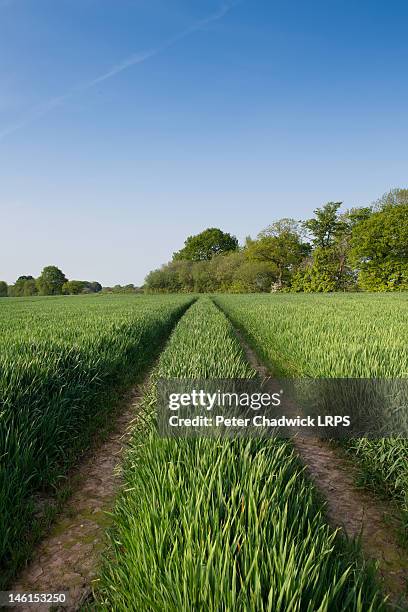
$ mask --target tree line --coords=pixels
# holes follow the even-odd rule
[[[40,276],[37,279],[30,275],[23,275],[18,278],[14,284],[9,285],[4,281],[0,281],[0,297],[24,297],[40,295],[42,296],[51,295],[73,295],[98,293],[109,294],[121,294],[142,293],[143,289],[132,284],[122,285],[118,284],[112,287],[104,287],[97,281],[68,280],[63,272],[56,266],[46,266],[42,271]]]
[[[314,211],[314,217],[303,221],[285,218],[275,222],[260,232],[255,239],[248,237],[242,247],[235,237],[217,228],[210,228],[197,235],[188,237],[183,248],[174,254],[172,261],[149,273],[145,282],[145,291],[150,292],[262,292],[279,291],[312,292],[353,291],[359,290],[378,291],[408,290],[408,189],[396,188],[385,194],[370,206],[355,207],[341,213],[341,202],[329,202]]]
[[[102,291],[102,286],[99,282],[93,281],[68,280],[63,272],[56,266],[46,266],[42,271],[40,276],[37,279],[30,275],[23,275],[19,277],[13,285],[8,286],[5,281],[0,281],[0,297],[19,297],[40,295],[44,296],[49,295],[74,295],[90,293],[98,293]]]
[[[133,285],[135,284],[131,284],[123,285],[117,284],[111,287],[102,287],[102,293],[107,294],[105,293],[116,294],[124,294],[143,293],[143,288]]]

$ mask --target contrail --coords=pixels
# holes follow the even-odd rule
[[[209,24],[221,19],[232,9],[238,4],[240,0],[233,2],[224,2],[217,11],[205,18],[194,23],[188,28],[164,42],[163,44],[149,50],[133,54],[125,58],[119,63],[106,72],[85,83],[76,86],[62,95],[52,98],[32,110],[29,115],[17,122],[12,124],[0,131],[0,140],[9,135],[27,126],[46,115],[54,109],[63,105],[65,101],[74,96],[94,87],[99,84],[136,65],[142,63],[164,51],[176,43]]]

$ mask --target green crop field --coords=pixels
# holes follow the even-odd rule
[[[275,294],[195,296],[184,295],[94,296],[0,299],[0,332],[3,343],[0,354],[0,586],[5,589],[34,548],[36,536],[35,499],[40,493],[53,494],[71,466],[92,443],[98,430],[114,422],[122,390],[140,380],[155,362],[151,376],[146,383],[123,466],[124,483],[112,512],[106,547],[100,566],[92,610],[190,611],[203,610],[292,612],[384,611],[384,596],[372,566],[364,561],[358,542],[348,542],[329,524],[324,503],[304,469],[291,441],[274,438],[160,438],[156,425],[157,387],[159,378],[206,379],[256,378],[234,330],[236,326],[272,373],[290,377],[372,377],[399,378],[408,376],[408,294],[389,295],[353,294],[313,295]],[[402,439],[372,440],[347,441],[347,450],[370,486],[396,499],[408,518],[408,443]]]
[[[158,436],[155,426],[155,377],[211,378],[250,377],[256,375],[246,361],[229,322],[209,299],[203,298],[192,306],[177,326],[158,364],[153,381],[145,397],[143,427],[135,433],[125,466],[125,490],[118,501],[114,515],[115,526],[110,535],[111,547],[101,575],[99,598],[100,609],[113,610],[237,610],[283,612],[290,610],[382,610],[381,597],[369,575],[345,549],[325,522],[321,506],[289,443],[277,440],[251,440],[165,439]]]
[[[151,362],[166,337],[191,300],[185,297],[160,297],[41,298],[0,300],[0,335],[2,342],[0,357],[0,545],[1,584],[5,584],[14,569],[27,554],[31,546],[29,535],[33,527],[31,523],[33,511],[30,496],[33,492],[55,484],[81,449],[87,445],[91,435],[113,404],[105,392],[134,380]]]
[[[216,298],[217,303],[244,333],[248,341],[269,366],[271,371],[281,375],[292,376],[363,378],[408,378],[408,293],[396,294],[357,294],[222,296]],[[403,510],[408,534],[408,442],[404,439],[392,439],[370,440],[364,438],[347,443],[349,450],[357,456],[364,470],[362,475],[366,484],[395,498]]]

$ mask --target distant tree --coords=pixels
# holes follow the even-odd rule
[[[16,284],[20,282],[22,282],[28,280],[34,280],[34,277],[31,275],[20,275],[16,281]]]
[[[186,239],[184,248],[173,254],[173,260],[185,260],[196,261],[209,260],[215,255],[238,250],[238,241],[236,237],[224,232],[217,228],[209,228],[194,236],[190,236]]]
[[[102,287],[99,282],[94,282],[75,280],[69,280],[63,284],[62,289],[62,294],[73,294],[73,295],[94,293],[102,291]]]
[[[4,281],[0,281],[0,297],[7,297],[8,295],[8,286],[6,282]]]
[[[161,269],[157,269],[153,270],[146,276],[145,281],[145,287],[147,292],[164,292],[168,290],[167,284],[165,279],[165,275],[162,267]]]
[[[348,210],[340,216],[340,220],[344,225],[344,230],[349,233],[360,223],[368,219],[373,213],[373,209],[370,205],[370,207],[355,207]]]
[[[353,232],[358,225],[369,218],[373,212],[371,207],[355,207],[338,216],[341,224],[337,231],[332,245],[325,248],[333,250],[331,255],[326,255],[326,259],[337,260],[338,264],[335,276],[335,280],[336,290],[352,289],[356,282],[356,275],[351,268],[349,259],[350,249],[350,244]]]
[[[310,246],[302,241],[297,222],[291,219],[283,219],[268,227],[259,234],[257,240],[247,239],[245,250],[246,258],[251,261],[265,262],[269,262],[269,273],[274,275],[274,282],[277,288],[282,288],[286,285],[290,285],[290,279],[293,272],[310,250]]]
[[[314,248],[311,256],[306,258],[296,272],[293,279],[292,287],[294,291],[319,292],[325,292],[351,289],[355,283],[355,275],[349,265],[348,258],[351,237],[353,228],[367,218],[371,213],[371,208],[355,208],[339,215],[340,202],[329,202],[322,207],[314,211],[315,217],[304,222],[305,229],[310,232]]]
[[[287,283],[295,266],[299,264],[302,258],[309,250],[309,246],[301,242],[300,234],[296,233],[299,227],[299,223],[284,219],[271,226],[262,232],[257,240],[248,239],[245,250],[233,250],[214,254],[211,258],[194,260],[176,259],[157,270],[152,271],[146,278],[145,287],[146,292],[239,292],[270,291],[273,283],[279,279],[280,284]]]
[[[175,285],[178,291],[191,292],[194,290],[194,281],[192,271],[193,266],[193,262],[186,260],[176,260],[168,264],[168,273],[171,274],[171,273],[175,276],[175,280],[173,282],[173,286]]]
[[[288,218],[277,220],[260,232],[255,240],[248,237],[244,248],[239,249],[236,238],[211,227],[200,234],[188,238],[183,249],[173,255],[173,261],[150,273],[146,279],[145,292],[246,292],[286,290],[313,292],[348,291],[359,289],[384,290],[408,289],[408,232],[407,228],[408,212],[408,189],[394,189],[380,198],[374,205],[351,208],[344,212],[339,212],[341,202],[329,202],[314,211],[314,217],[303,222]]]
[[[87,282],[86,284],[89,289],[92,293],[98,293],[102,291],[102,285],[98,282],[94,281],[92,282]]]
[[[210,266],[210,273],[213,277],[214,285],[216,291],[225,292],[231,291],[233,286],[236,286],[237,280],[236,280],[239,269],[247,262],[243,251],[235,251],[215,256],[211,261]]]
[[[37,285],[40,295],[58,295],[62,294],[62,288],[67,279],[63,273],[58,267],[54,266],[46,266],[43,270],[40,276],[37,280]]]
[[[15,297],[19,297],[35,295],[38,293],[35,280],[33,276],[29,275],[23,275],[19,276],[14,285],[9,287],[9,295]]]
[[[35,286],[35,280],[33,276],[29,275],[20,275],[17,279],[14,285],[13,291],[15,296],[24,296],[28,295],[37,293],[37,288],[33,289],[33,282]]]
[[[74,280],[70,280],[66,282],[65,282],[62,287],[62,293],[64,294],[68,294],[77,295],[83,293],[83,292],[86,287],[86,282],[84,281]]]
[[[276,279],[276,269],[273,264],[266,261],[250,261],[246,260],[237,268],[234,274],[233,280],[228,290],[234,293],[242,293],[270,292],[272,286]]]
[[[336,237],[346,228],[343,220],[339,218],[338,211],[341,205],[341,202],[328,202],[322,207],[314,210],[315,217],[304,222],[304,227],[311,233],[313,243],[315,247],[327,247],[332,245]]]
[[[353,231],[351,242],[351,259],[358,272],[358,278],[359,286],[366,290],[379,291],[408,290],[408,204],[399,204],[397,205],[387,205],[381,210],[373,214],[365,221],[357,225]]]
[[[103,287],[101,292],[105,294],[108,293],[122,294],[137,293],[143,293],[143,288],[134,286],[134,284],[123,285],[118,284],[112,287]],[[86,287],[85,292],[88,291]]]
[[[192,275],[194,286],[194,291],[201,293],[212,292],[216,290],[217,286],[216,282],[211,272],[211,267],[209,261],[204,260],[198,262],[193,266],[192,271]]]
[[[309,258],[305,259],[294,275],[291,288],[293,291],[314,292],[330,292],[344,290],[351,288],[355,281],[352,271],[344,265],[340,265],[340,258],[335,246],[329,247],[317,247]]]
[[[408,205],[408,189],[404,188],[393,188],[388,192],[382,195],[379,199],[374,202],[373,207],[376,213],[389,206]]]
[[[268,261],[249,261],[241,250],[216,256],[209,260],[204,260],[196,262],[182,261],[173,261],[159,269],[151,272],[146,278],[145,291],[157,293],[193,292],[197,293],[216,292],[255,292],[270,291],[272,283],[276,280],[276,268]]]
[[[34,278],[30,278],[32,279],[28,279],[24,282],[23,289],[23,295],[26,296],[30,296],[37,295],[38,291],[36,281]]]
[[[292,234],[297,235],[301,240],[305,234],[303,223],[292,218],[283,218],[274,222],[258,233],[258,238],[265,236],[279,236],[283,234]]]

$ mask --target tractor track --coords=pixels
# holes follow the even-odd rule
[[[67,601],[63,604],[43,604],[17,605],[21,612],[44,612],[48,610],[70,612],[76,612],[86,606],[93,604],[93,589],[96,584],[102,554],[106,547],[106,530],[112,523],[111,513],[118,493],[123,483],[122,474],[122,464],[128,443],[137,424],[140,414],[139,408],[154,371],[160,358],[178,321],[177,321],[142,380],[125,391],[119,400],[117,409],[113,415],[114,423],[105,440],[89,449],[77,465],[72,468],[67,476],[67,486],[72,492],[66,502],[63,510],[54,521],[49,533],[39,542],[26,566],[20,572],[10,587],[10,591],[29,593],[67,593]],[[182,318],[195,301],[195,299],[185,310],[178,320]],[[46,503],[51,500],[42,500]]]
[[[310,478],[325,501],[327,519],[334,528],[338,529],[351,539],[358,538],[365,558],[376,563],[381,584],[388,599],[390,610],[408,610],[408,550],[400,544],[401,522],[398,511],[391,502],[381,499],[365,489],[358,488],[355,483],[358,476],[358,468],[344,450],[330,442],[316,438],[295,436],[291,439],[295,449],[302,461]],[[256,353],[246,341],[242,332],[233,326],[248,361],[263,379],[272,377],[267,367],[261,362]]]
[[[16,579],[10,590],[28,593],[67,593],[67,602],[63,605],[53,606],[46,604],[19,605],[17,609],[25,611],[65,610],[71,612],[78,610],[92,595],[92,584],[96,577],[101,554],[105,546],[105,532],[110,523],[109,512],[112,508],[116,494],[122,482],[120,468],[124,452],[138,414],[138,406],[143,395],[143,389],[150,375],[144,381],[126,393],[122,401],[122,408],[107,439],[90,451],[82,462],[72,470],[67,479],[72,485],[73,492],[68,499],[63,511],[56,519],[50,532],[37,546],[31,560]]]

